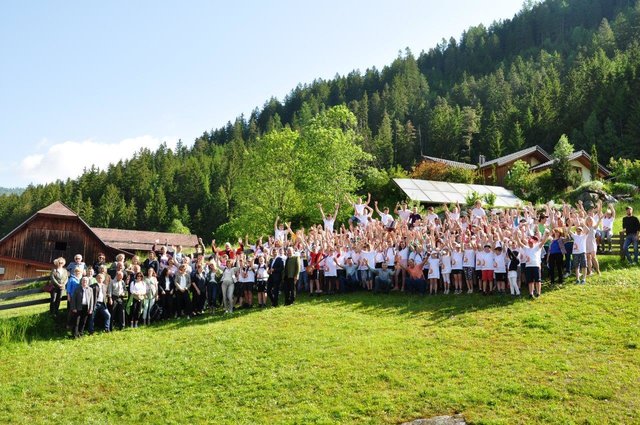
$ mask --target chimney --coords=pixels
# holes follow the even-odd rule
[[[479,166],[481,166],[486,162],[486,158],[485,155],[481,155],[483,154],[479,155],[479,159],[478,162]]]

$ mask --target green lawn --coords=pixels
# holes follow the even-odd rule
[[[0,318],[0,330],[22,320],[26,325],[25,333],[0,336],[0,423],[204,423],[395,423],[416,418],[460,412],[472,423],[640,423],[640,268],[621,269],[617,260],[603,261],[608,271],[585,286],[567,285],[549,290],[538,300],[460,295],[428,297],[360,294],[318,298],[302,297],[295,306],[179,321],[72,341],[53,328],[46,314],[26,313],[20,316]],[[23,338],[29,342],[8,341]]]

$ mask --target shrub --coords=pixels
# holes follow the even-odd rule
[[[450,166],[443,163],[430,161],[424,161],[414,167],[411,173],[411,178],[427,180],[444,181],[454,183],[460,183],[473,184],[477,177],[476,170]]]
[[[629,183],[637,186],[640,185],[640,159],[633,160],[621,158],[617,159],[611,158],[609,162],[609,168],[617,182],[622,183]]]
[[[533,189],[531,198],[535,199],[527,199],[533,202],[538,201],[544,203],[556,197],[560,194],[557,189],[550,169],[542,172],[534,174],[529,177],[530,181],[530,185]]]
[[[448,166],[442,163],[429,161],[423,161],[414,167],[411,173],[411,177],[415,179],[442,181],[447,174],[447,170]]]
[[[604,183],[600,181],[594,180],[592,181],[586,182],[580,185],[576,188],[576,191],[607,191]]]
[[[529,199],[532,191],[532,181],[529,169],[529,165],[525,162],[521,160],[517,160],[509,170],[505,178],[505,187],[513,191],[516,196],[522,199]]]
[[[475,191],[472,191],[466,195],[465,198],[465,202],[467,207],[473,207],[476,202],[481,200],[482,202],[483,198],[479,193]]]
[[[621,183],[618,182],[609,184],[609,192],[613,195],[634,195],[638,193],[638,186],[628,183]]]
[[[495,204],[496,198],[497,198],[496,194],[492,193],[486,193],[483,198],[488,207],[493,207]]]
[[[449,166],[447,171],[445,177],[444,181],[455,183],[460,183],[473,184],[477,177],[477,173],[475,170]]]

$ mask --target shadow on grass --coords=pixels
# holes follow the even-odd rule
[[[527,288],[523,286],[521,296],[512,296],[508,294],[499,294],[495,293],[488,295],[476,292],[469,294],[465,293],[457,295],[451,294],[445,295],[441,293],[432,296],[400,293],[396,292],[388,294],[354,293],[342,295],[334,299],[329,299],[325,301],[353,309],[357,311],[368,312],[377,315],[381,314],[412,317],[422,316],[427,317],[436,324],[442,321],[448,320],[453,317],[467,314],[482,310],[506,307],[515,303],[530,302],[536,301],[529,298]],[[563,289],[565,285],[555,285],[543,284],[543,295]],[[313,298],[305,300],[309,302],[319,302]]]
[[[394,292],[387,294],[377,294],[361,291],[331,295],[311,296],[306,293],[299,295],[296,299],[295,306],[307,306],[311,308],[315,305],[325,304],[343,307],[366,314],[402,316],[413,317],[426,316],[436,324],[442,321],[448,320],[455,316],[462,315],[482,310],[506,307],[512,304],[522,302],[537,302],[528,298],[528,290],[525,289],[522,296],[518,297],[497,294],[485,295],[479,293],[454,295],[448,295],[440,294],[432,296]],[[266,309],[255,308],[237,309],[231,314],[221,314],[218,310],[214,315],[206,314],[189,319],[172,319],[151,325],[154,330],[161,330],[202,325],[234,319],[248,315],[259,314],[274,309],[270,307]],[[566,285],[555,285],[543,284],[543,298],[546,293],[562,290]],[[280,306],[275,309],[286,309],[288,306]]]

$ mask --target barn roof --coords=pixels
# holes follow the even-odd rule
[[[188,235],[182,234],[147,231],[129,230],[106,228],[94,228],[92,229],[101,240],[109,246],[119,249],[130,251],[137,251],[150,250],[154,244],[158,244],[181,245],[187,247],[193,247],[198,243],[198,239],[196,235]]]
[[[64,204],[59,201],[55,201],[55,202],[46,207],[40,210],[35,214],[49,215],[62,216],[73,217],[77,217],[77,214]]]

